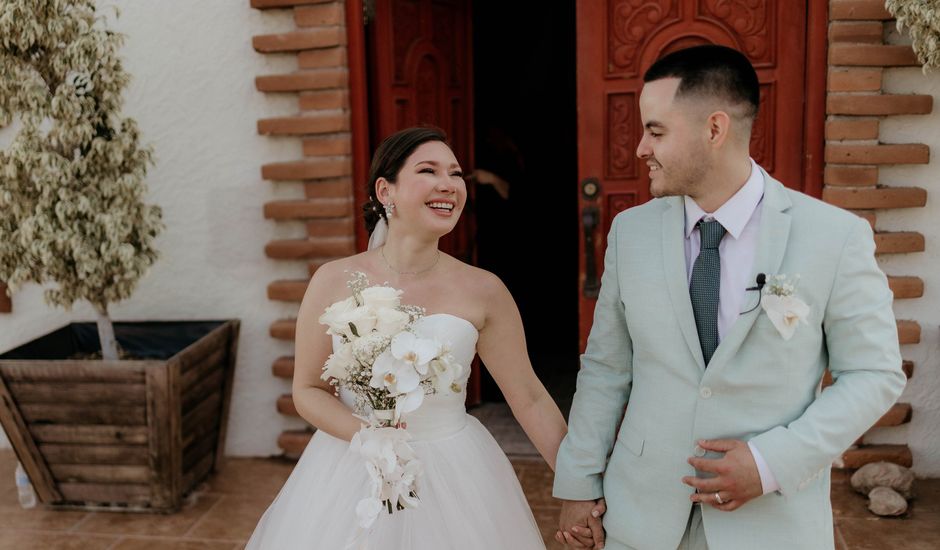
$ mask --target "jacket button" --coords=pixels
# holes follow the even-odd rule
[[[700,396],[705,399],[711,398],[712,394],[712,390],[708,387],[702,387],[700,390]]]

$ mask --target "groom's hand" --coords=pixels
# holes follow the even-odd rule
[[[704,440],[699,442],[699,446],[705,450],[725,453],[722,458],[704,458],[692,457],[687,461],[697,470],[716,474],[711,478],[686,477],[681,480],[698,491],[691,496],[692,501],[710,505],[722,511],[734,511],[749,501],[763,494],[760,475],[755,461],[747,443],[737,440]]]
[[[576,548],[586,548],[603,549],[605,542],[605,536],[601,518],[606,512],[606,500],[602,498],[596,501],[580,501],[562,500],[562,507],[559,524],[560,530],[556,532],[555,538],[558,542]]]

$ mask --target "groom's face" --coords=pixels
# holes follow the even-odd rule
[[[706,144],[707,131],[703,120],[699,115],[695,102],[682,99],[676,100],[675,95],[681,80],[677,78],[665,78],[646,83],[641,93],[639,102],[644,131],[636,152],[637,156],[645,161],[649,169],[651,196],[658,197],[680,195],[696,196],[711,163]]]

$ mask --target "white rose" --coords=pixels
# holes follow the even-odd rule
[[[324,381],[332,378],[336,378],[340,380],[345,380],[348,374],[349,369],[355,364],[355,358],[353,355],[353,344],[347,343],[341,345],[334,353],[330,355],[324,367],[321,377]]]
[[[355,309],[357,306],[355,300],[351,297],[334,303],[327,307],[323,314],[319,317],[318,321],[322,324],[329,326],[327,333],[333,335],[340,335],[344,334],[340,325],[340,317]]]
[[[376,323],[375,330],[381,334],[389,337],[394,336],[403,331],[410,321],[410,316],[406,313],[395,309],[385,308],[376,309]]]
[[[344,336],[348,340],[352,340],[367,335],[375,328],[376,320],[374,311],[370,308],[365,306],[360,306],[347,311],[337,311],[334,316],[330,319],[330,329],[327,333]]]
[[[389,286],[373,286],[362,290],[361,294],[364,304],[376,310],[383,308],[395,309],[399,307],[402,291]]]

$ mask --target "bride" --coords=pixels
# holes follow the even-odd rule
[[[518,422],[553,471],[557,450],[567,430],[562,414],[534,373],[527,354],[522,323],[513,298],[497,276],[464,263],[438,249],[439,239],[454,229],[468,197],[461,169],[442,132],[432,128],[409,128],[386,138],[374,155],[368,182],[370,200],[365,206],[366,225],[372,234],[369,251],[322,265],[311,279],[298,313],[293,398],[299,414],[318,429],[283,487],[260,521],[246,548],[271,550],[368,548],[377,550],[504,549],[544,549],[544,542],[510,463],[488,431],[465,410],[466,384],[474,355],[478,353],[502,391]],[[348,297],[351,273],[363,273],[371,282],[401,289],[401,304],[422,307],[428,313],[414,322],[417,335],[444,341],[463,368],[451,391],[425,395],[420,407],[402,417],[414,451],[423,466],[418,507],[379,514],[373,525],[351,546],[358,529],[356,503],[369,492],[370,478],[361,455],[348,443],[364,424],[353,409],[354,398],[343,388],[336,397],[334,386],[321,378],[323,367],[336,343],[318,321],[328,306]],[[603,531],[597,519],[570,535],[572,547],[602,546]]]

